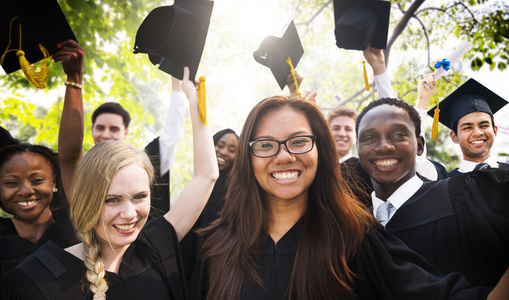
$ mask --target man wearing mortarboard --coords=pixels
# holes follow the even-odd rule
[[[453,142],[460,145],[463,157],[460,167],[449,172],[450,178],[462,173],[470,172],[474,170],[488,168],[486,167],[496,168],[501,166],[491,154],[491,148],[497,134],[497,127],[494,122],[494,114],[508,103],[508,102],[475,80],[470,79],[439,103],[439,117],[438,121],[450,129],[450,136]],[[428,111],[428,115],[434,117],[436,106]]]

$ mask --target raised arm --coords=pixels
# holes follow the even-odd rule
[[[82,147],[84,135],[84,119],[82,97],[83,66],[85,51],[78,43],[73,40],[68,40],[58,45],[60,49],[53,57],[55,62],[61,61],[63,69],[67,76],[65,97],[59,131],[58,140],[58,153],[60,164],[62,182],[66,196],[69,200],[71,182],[74,172],[74,167],[82,155]]]
[[[293,77],[292,73],[289,73],[286,80],[290,93],[290,96],[297,96],[297,88],[295,84],[295,81]],[[301,92],[302,97],[308,101],[313,102],[316,106],[316,99],[317,93],[315,92],[308,91],[304,96]],[[299,87],[299,89],[304,78],[296,71],[295,73],[297,81],[297,83]]]
[[[184,130],[185,108],[186,97],[181,88],[181,80],[171,76],[172,85],[172,89],[170,103],[168,111],[163,128],[159,138],[160,174],[162,176],[170,169],[177,151],[178,144],[184,137]]]
[[[487,298],[487,300],[508,300],[509,298],[509,266],[506,271],[499,281],[495,287],[490,293]]]
[[[418,87],[418,97],[416,101],[415,107],[420,116],[421,120],[421,135],[425,138],[425,121],[427,118],[427,107],[434,93],[436,88],[435,83],[433,79],[433,72],[424,79],[419,82]],[[416,171],[421,175],[431,180],[437,180],[439,175],[435,167],[432,162],[427,159],[427,147],[425,146],[422,154],[416,158]],[[429,89],[425,88],[425,83],[428,85]]]
[[[388,73],[386,71],[385,59],[384,57],[383,50],[375,48],[369,46],[362,52],[367,62],[369,63],[373,70],[375,85],[378,91],[378,98],[387,98],[385,97],[393,98],[397,98],[397,94],[392,87]]]
[[[189,101],[190,111],[193,133],[193,163],[194,175],[190,183],[184,189],[170,211],[165,214],[165,219],[173,225],[180,241],[187,233],[195,223],[204,207],[210,195],[219,173],[211,130],[199,120],[198,97],[197,90],[194,83],[189,80],[189,70],[186,66],[184,69],[184,76],[182,84],[182,88]]]

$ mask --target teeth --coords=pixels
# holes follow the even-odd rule
[[[393,159],[389,159],[385,160],[375,161],[375,164],[379,166],[382,166],[386,167],[394,165],[397,163],[397,160]]]
[[[225,163],[226,162],[223,158],[217,157],[217,160],[222,163]]]
[[[292,171],[290,172],[276,172],[272,173],[272,177],[279,180],[283,180],[294,179],[298,177],[299,177],[300,173],[299,171]]]
[[[131,223],[133,224],[123,225],[115,225],[113,226],[120,230],[126,231],[132,229],[137,224],[135,223]]]
[[[473,141],[470,143],[475,144],[481,144],[485,142],[482,140],[475,140],[477,141]]]
[[[35,204],[38,201],[34,200],[31,200],[33,201],[29,201],[17,202],[17,203],[22,206],[27,206]]]

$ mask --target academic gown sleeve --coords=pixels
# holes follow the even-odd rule
[[[458,273],[452,273],[444,276],[436,269],[419,255],[412,251],[393,235],[384,231],[371,231],[367,236],[361,248],[349,263],[350,268],[357,274],[355,289],[358,295],[358,299],[410,299],[414,300],[445,299],[485,299],[492,288],[471,287],[467,280]]]

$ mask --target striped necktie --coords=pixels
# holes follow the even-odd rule
[[[389,212],[391,204],[389,202],[385,201],[377,208],[376,214],[375,216],[377,220],[381,223],[381,225],[385,227],[389,220]]]

